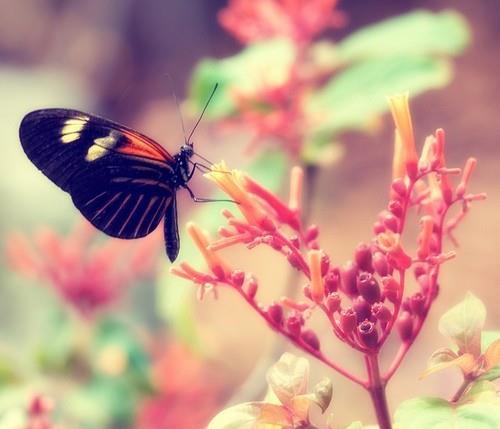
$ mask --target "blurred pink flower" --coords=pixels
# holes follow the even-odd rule
[[[81,222],[66,236],[59,235],[48,227],[40,228],[34,235],[32,244],[25,236],[15,232],[7,238],[6,245],[7,258],[12,269],[26,276],[50,283],[67,304],[76,309],[79,314],[85,317],[92,317],[98,311],[114,303],[119,297],[126,287],[141,279],[149,276],[153,273],[160,243],[160,237],[156,235],[132,242],[113,239],[97,240],[98,234],[90,224]]]
[[[187,348],[179,344],[173,344],[166,350],[159,354],[152,371],[153,382],[157,392],[156,396],[144,400],[139,406],[136,419],[135,429],[203,428],[220,407],[223,394],[224,384],[211,368]]]
[[[287,37],[298,43],[307,43],[318,34],[329,28],[342,26],[345,20],[344,15],[335,9],[339,0],[252,0],[230,0],[229,5],[219,13],[219,23],[236,38],[244,44],[275,37]]]

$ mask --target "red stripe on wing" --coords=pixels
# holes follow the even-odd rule
[[[116,148],[117,152],[125,154],[153,159],[159,161],[172,161],[173,159],[172,155],[160,145],[152,140],[143,135],[139,134],[127,129],[128,130],[121,130],[128,140]]]

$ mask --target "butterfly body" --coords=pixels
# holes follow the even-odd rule
[[[94,226],[110,236],[127,239],[139,238],[151,233],[163,219],[167,255],[171,261],[176,259],[179,249],[176,201],[176,191],[183,187],[190,191],[187,185],[194,171],[190,159],[193,155],[193,146],[187,141],[176,155],[172,155],[152,139],[129,128],[103,118],[75,110],[63,109],[45,109],[32,112],[25,116],[20,127],[20,140],[26,155],[44,174],[58,186],[70,194],[75,205]]]

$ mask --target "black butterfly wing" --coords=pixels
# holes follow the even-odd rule
[[[165,219],[164,228],[164,233],[166,249],[167,254],[169,258],[172,262],[177,258],[179,251],[180,245],[180,241],[178,227],[177,204],[175,195],[174,193],[171,204],[167,208]]]
[[[53,182],[71,194],[74,204],[94,226],[110,236],[128,239],[137,238],[147,235],[157,227],[161,219],[165,216],[165,236],[167,253],[170,259],[174,260],[179,248],[177,225],[175,198],[175,191],[170,184],[175,173],[172,167],[173,158],[159,145],[147,137],[119,124],[78,111],[61,109],[46,109],[28,114],[21,123],[20,134],[22,146],[30,160]]]
[[[148,137],[122,125],[99,117],[75,110],[65,109],[45,109],[32,112],[25,116],[20,127],[20,138],[22,146],[29,159],[51,180],[65,191],[69,191],[68,186],[72,176],[80,172],[85,163],[92,159],[96,159],[111,152],[154,160],[169,164],[173,163],[173,158],[165,149]]]
[[[68,186],[75,205],[90,222],[97,228],[110,236],[127,239],[143,237],[153,231],[165,215],[168,206],[172,203],[174,191],[165,180],[169,173],[168,168],[157,162],[136,157],[112,153],[94,161],[72,177]]]

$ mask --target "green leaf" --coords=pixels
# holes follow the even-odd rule
[[[470,42],[470,32],[466,21],[458,12],[448,10],[437,13],[421,10],[388,19],[362,29],[350,35],[339,42],[336,47],[336,54],[343,62],[350,62],[364,60],[368,58],[380,58],[398,55],[416,56],[429,55],[459,55]]]
[[[222,411],[213,418],[206,429],[292,429],[293,422],[292,417],[286,408],[278,405],[270,404],[263,402],[248,402],[231,407]]]
[[[267,86],[279,86],[287,80],[296,55],[295,48],[291,40],[278,38],[250,45],[234,56],[220,60],[208,59],[202,60],[196,67],[191,78],[189,89],[189,102],[194,110],[199,111],[205,104],[215,84],[219,83],[219,87],[205,115],[214,119],[221,118],[231,115],[236,110],[233,92],[248,95],[254,94],[264,82]]]
[[[309,377],[309,363],[307,359],[295,356],[290,353],[284,353],[276,364],[271,367],[267,375],[267,381],[274,392],[283,405],[289,406],[295,397],[306,394]]]
[[[342,72],[330,80],[323,88],[312,95],[306,106],[307,115],[313,126],[311,134],[315,138],[328,138],[335,134],[348,129],[363,129],[372,122],[375,116],[388,110],[387,96],[391,94],[409,90],[412,96],[433,88],[443,87],[451,80],[451,69],[449,63],[443,60],[427,58],[398,56],[385,59],[372,60],[358,64]]]
[[[439,322],[439,331],[444,335],[452,339],[458,347],[460,353],[470,353],[477,358],[481,353],[481,331],[484,325],[486,314],[486,310],[482,302],[476,297],[472,293],[468,292],[464,300],[446,312],[441,318]]]
[[[487,394],[478,396],[474,402],[458,405],[450,403],[444,399],[427,397],[416,398],[403,402],[399,407],[395,414],[395,422],[397,426],[406,429],[419,429],[423,428],[434,429],[496,429],[500,420],[500,399],[495,395]]]
[[[162,272],[158,277],[157,281],[158,311],[165,319],[178,337],[194,347],[199,346],[192,313],[192,301],[196,295],[194,287],[191,283],[170,275],[169,271],[170,265],[166,263]],[[270,151],[262,154],[243,169],[251,176],[257,180],[273,192],[277,191],[282,185],[287,165],[286,157],[282,152]],[[189,218],[210,233],[214,233],[224,221],[220,213],[224,207],[235,211],[235,205],[230,203],[201,204],[198,210]],[[188,261],[195,267],[204,268],[204,260],[185,232],[182,221],[180,224],[181,248],[178,261]],[[215,198],[221,195],[214,195]]]
[[[495,331],[485,330],[487,331],[482,331],[481,342],[481,349],[483,353],[484,353],[491,344],[495,341],[499,339],[500,339],[500,331]]]

